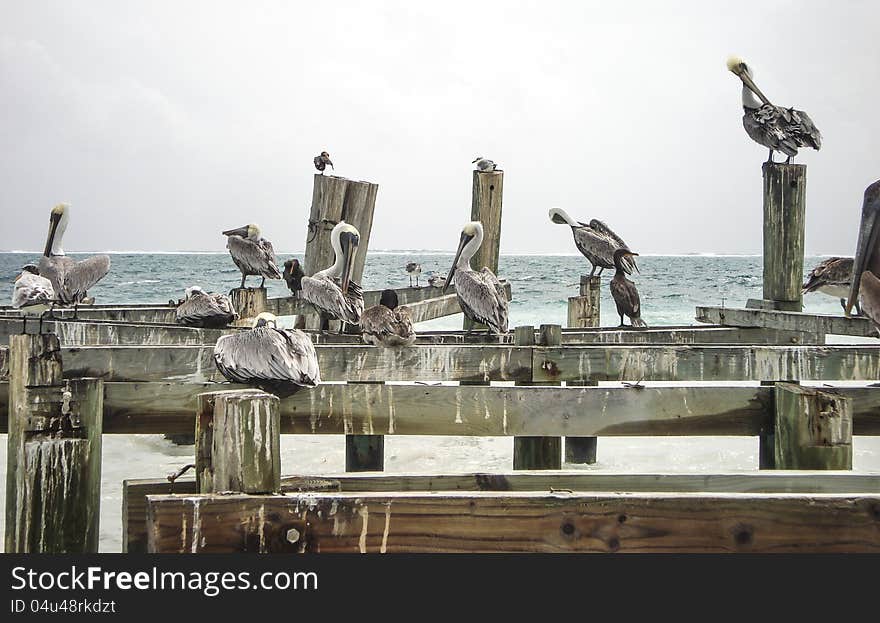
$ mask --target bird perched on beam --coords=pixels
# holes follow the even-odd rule
[[[819,292],[839,299],[842,307],[846,309],[846,299],[852,286],[853,258],[843,257],[832,257],[823,261],[812,269],[802,287],[802,293]],[[857,313],[861,313],[858,302],[855,303]]]
[[[319,155],[315,157],[313,161],[316,169],[321,172],[322,176],[327,165],[334,169],[332,161],[330,160],[329,153],[323,150]]]
[[[742,96],[742,104],[744,109],[743,124],[748,135],[756,142],[770,149],[767,163],[773,163],[773,151],[779,151],[787,156],[786,163],[790,163],[791,158],[797,155],[799,147],[810,147],[819,151],[821,145],[821,133],[806,112],[791,108],[786,108],[772,104],[754,83],[752,70],[740,57],[730,57],[727,63],[728,69],[743,81]]]
[[[237,319],[238,315],[233,308],[231,300],[227,295],[206,293],[201,287],[193,286],[185,289],[185,300],[178,305],[175,312],[177,322],[185,326],[204,328],[224,328]]]
[[[614,251],[613,258],[616,272],[610,283],[610,287],[620,320],[620,327],[624,326],[623,319],[624,315],[630,318],[632,328],[647,328],[647,324],[640,317],[640,299],[638,291],[634,283],[626,278],[623,262],[625,258],[639,255],[626,248],[621,248]]]
[[[282,275],[290,291],[295,295],[302,289],[302,280],[304,273],[301,264],[298,259],[293,258],[285,261]]]
[[[379,304],[365,310],[361,317],[362,338],[365,343],[377,346],[390,347],[410,346],[414,343],[416,336],[413,325],[411,312],[407,306],[398,306],[398,296],[394,290],[387,289],[382,291]]]

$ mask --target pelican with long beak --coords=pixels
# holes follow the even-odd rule
[[[245,281],[247,276],[253,275],[262,277],[260,288],[264,287],[266,278],[275,279],[281,279],[282,275],[277,266],[272,243],[261,236],[261,231],[258,225],[252,223],[235,229],[223,231],[223,235],[227,236],[227,247],[234,262],[242,274],[241,289],[245,289]]]
[[[742,104],[744,109],[743,124],[747,133],[753,140],[769,149],[768,163],[773,163],[773,151],[780,151],[787,156],[786,164],[797,154],[800,147],[810,147],[819,151],[821,144],[821,134],[805,111],[777,106],[771,103],[754,82],[751,68],[740,57],[730,57],[727,62],[727,68],[743,81]]]
[[[862,313],[870,319],[880,334],[880,217],[880,179],[867,187],[865,191],[857,245],[853,268],[851,289],[844,310],[846,317],[851,316],[851,311],[859,301]]]
[[[335,255],[335,259],[333,265],[308,277],[303,277],[301,281],[301,298],[311,303],[322,314],[323,320],[322,325],[326,325],[327,320],[334,318],[353,325],[359,324],[364,308],[363,294],[360,285],[351,280],[352,273],[361,235],[355,227],[341,220],[331,231],[331,242]]]
[[[486,325],[495,335],[505,335],[508,331],[509,306],[504,288],[496,276],[488,267],[484,267],[478,272],[471,268],[470,261],[480,247],[484,236],[482,223],[473,220],[463,227],[457,252],[443,288],[444,294],[454,278],[458,301],[465,316],[475,322]]]
[[[87,291],[109,273],[110,259],[108,255],[100,255],[77,261],[66,256],[62,246],[63,236],[69,220],[70,206],[66,204],[59,204],[52,209],[50,215],[50,225],[44,252],[38,263],[39,274],[48,279],[53,287],[56,301],[63,305],[79,305],[86,297]]]

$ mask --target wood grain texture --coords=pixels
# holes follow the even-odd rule
[[[752,309],[726,308],[709,306],[696,306],[696,321],[701,322],[736,327],[756,327],[823,335],[828,334],[868,337],[876,337],[876,331],[868,319],[859,317],[847,318],[843,316],[831,315],[808,314],[799,312]]]
[[[471,261],[471,265],[474,270],[479,271],[484,267],[488,267],[497,277],[502,278],[498,271],[502,220],[503,172],[499,170],[487,172],[474,170],[472,182],[472,198],[471,221],[478,221],[482,223],[484,231],[484,240]],[[465,316],[463,322],[463,329],[469,329],[474,328],[485,329],[484,325],[473,322]]]
[[[147,496],[148,552],[308,552],[313,553],[500,552],[880,552],[880,495],[816,494],[719,494],[627,493],[450,492],[444,493],[310,493],[281,496]]]
[[[775,387],[774,446],[774,469],[852,470],[852,403],[848,397],[829,391],[787,383],[777,383]]]
[[[601,279],[597,276],[591,277],[583,274],[580,279],[580,292],[579,296],[568,298],[568,327],[575,328],[591,328],[600,326],[600,303]]]
[[[763,219],[763,298],[775,301],[783,308],[799,312],[802,308],[801,285],[803,281],[803,264],[805,209],[806,165],[764,163],[763,168],[764,194]]]
[[[241,329],[208,329],[189,327],[178,325],[162,325],[146,323],[126,323],[111,321],[77,321],[67,320],[61,321],[43,320],[43,332],[57,335],[61,343],[68,347],[74,346],[121,345],[156,346],[167,345],[199,345],[214,344],[221,335],[238,331]],[[7,344],[8,336],[21,333],[21,321],[16,318],[8,318],[0,317],[0,344]],[[37,332],[37,322],[30,321],[28,331]]]
[[[265,288],[236,288],[230,291],[230,296],[233,309],[239,314],[239,319],[234,322],[234,326],[243,327],[252,327],[254,319],[261,313],[268,310],[267,297],[267,292]]]

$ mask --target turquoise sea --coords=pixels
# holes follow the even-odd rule
[[[748,298],[761,297],[762,265],[760,256],[682,256],[642,256],[638,259],[641,272],[633,277],[640,291],[644,318],[649,325],[692,324],[696,305],[742,306]],[[225,292],[239,284],[240,274],[226,253],[199,254],[112,253],[110,274],[88,293],[99,303],[163,303],[183,296],[184,287],[199,285],[207,290]],[[757,470],[757,437],[620,437],[600,439],[597,464],[576,469],[618,472],[684,472],[721,473]],[[513,296],[510,311],[510,326],[549,323],[565,324],[567,298],[577,294],[580,275],[589,272],[589,266],[580,255],[502,255],[498,275],[511,281]],[[101,551],[121,551],[121,485],[125,478],[160,478],[193,460],[193,446],[176,446],[159,435],[108,435],[104,437],[101,524]],[[512,438],[488,438],[388,436],[385,444],[386,472],[437,473],[510,471],[512,463]],[[340,436],[282,436],[282,469],[285,474],[331,474],[344,472],[344,443]],[[429,271],[447,272],[453,259],[452,253],[425,251],[373,251],[369,256],[363,281],[366,288],[401,287],[410,283],[403,266],[409,261],[421,262],[423,283]],[[8,305],[14,279],[25,262],[38,260],[39,253],[0,253],[0,297]],[[880,473],[880,438],[857,436],[854,440],[854,470]],[[805,297],[805,312],[841,313],[839,302],[824,295],[814,294]],[[607,284],[612,274],[603,275],[602,325],[618,324]],[[461,315],[424,323],[416,329],[459,329]],[[6,435],[0,436],[0,481],[5,481]],[[269,296],[284,296],[287,292],[283,281],[268,281]],[[807,271],[823,258],[809,256],[804,263]],[[303,258],[301,254],[279,253],[279,264],[289,257]]]

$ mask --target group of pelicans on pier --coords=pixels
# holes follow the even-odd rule
[[[335,254],[332,266],[306,277],[297,259],[288,260],[280,272],[273,248],[255,223],[224,231],[230,255],[242,274],[241,289],[249,276],[273,279],[284,279],[294,295],[312,304],[321,316],[323,329],[331,318],[359,327],[365,343],[387,347],[406,347],[416,340],[410,309],[399,305],[396,292],[384,289],[379,304],[365,310],[362,288],[351,279],[361,235],[355,227],[343,221],[335,225],[329,238]],[[309,336],[299,330],[280,328],[273,314],[259,313],[251,330],[221,335],[213,353],[217,368],[229,381],[252,384],[283,394],[321,382],[315,349]],[[110,258],[104,254],[77,261],[65,256],[61,241],[69,219],[69,207],[63,203],[52,209],[45,250],[37,265],[26,265],[16,281],[12,304],[24,314],[39,317],[56,306],[77,306],[88,301],[87,293],[110,269]],[[831,257],[813,270],[803,287],[805,292],[819,291],[840,298],[847,316],[853,307],[880,326],[880,181],[866,189],[855,259]],[[800,147],[821,148],[821,134],[805,112],[772,104],[755,85],[752,69],[739,58],[729,59],[727,68],[742,80],[743,127],[752,139],[769,149],[771,164],[776,150],[791,160]],[[570,226],[577,249],[592,263],[591,277],[609,268],[616,270],[609,287],[622,323],[625,315],[633,328],[644,328],[638,289],[627,276],[638,270],[635,252],[603,222],[595,218],[587,223],[574,220],[564,211],[555,207],[548,212],[551,222]],[[485,326],[491,334],[504,335],[508,330],[508,301],[503,284],[487,266],[475,271],[470,262],[484,240],[483,224],[474,221],[464,224],[451,270],[441,282],[444,294],[454,281],[459,304],[466,317]],[[209,293],[198,287],[190,287],[175,311],[178,321],[186,326],[223,327],[238,318],[228,295]],[[472,161],[478,171],[496,171],[495,162],[479,156]],[[323,174],[326,166],[334,167],[326,150],[314,159],[315,168]],[[418,279],[420,265],[411,262],[406,271]]]

